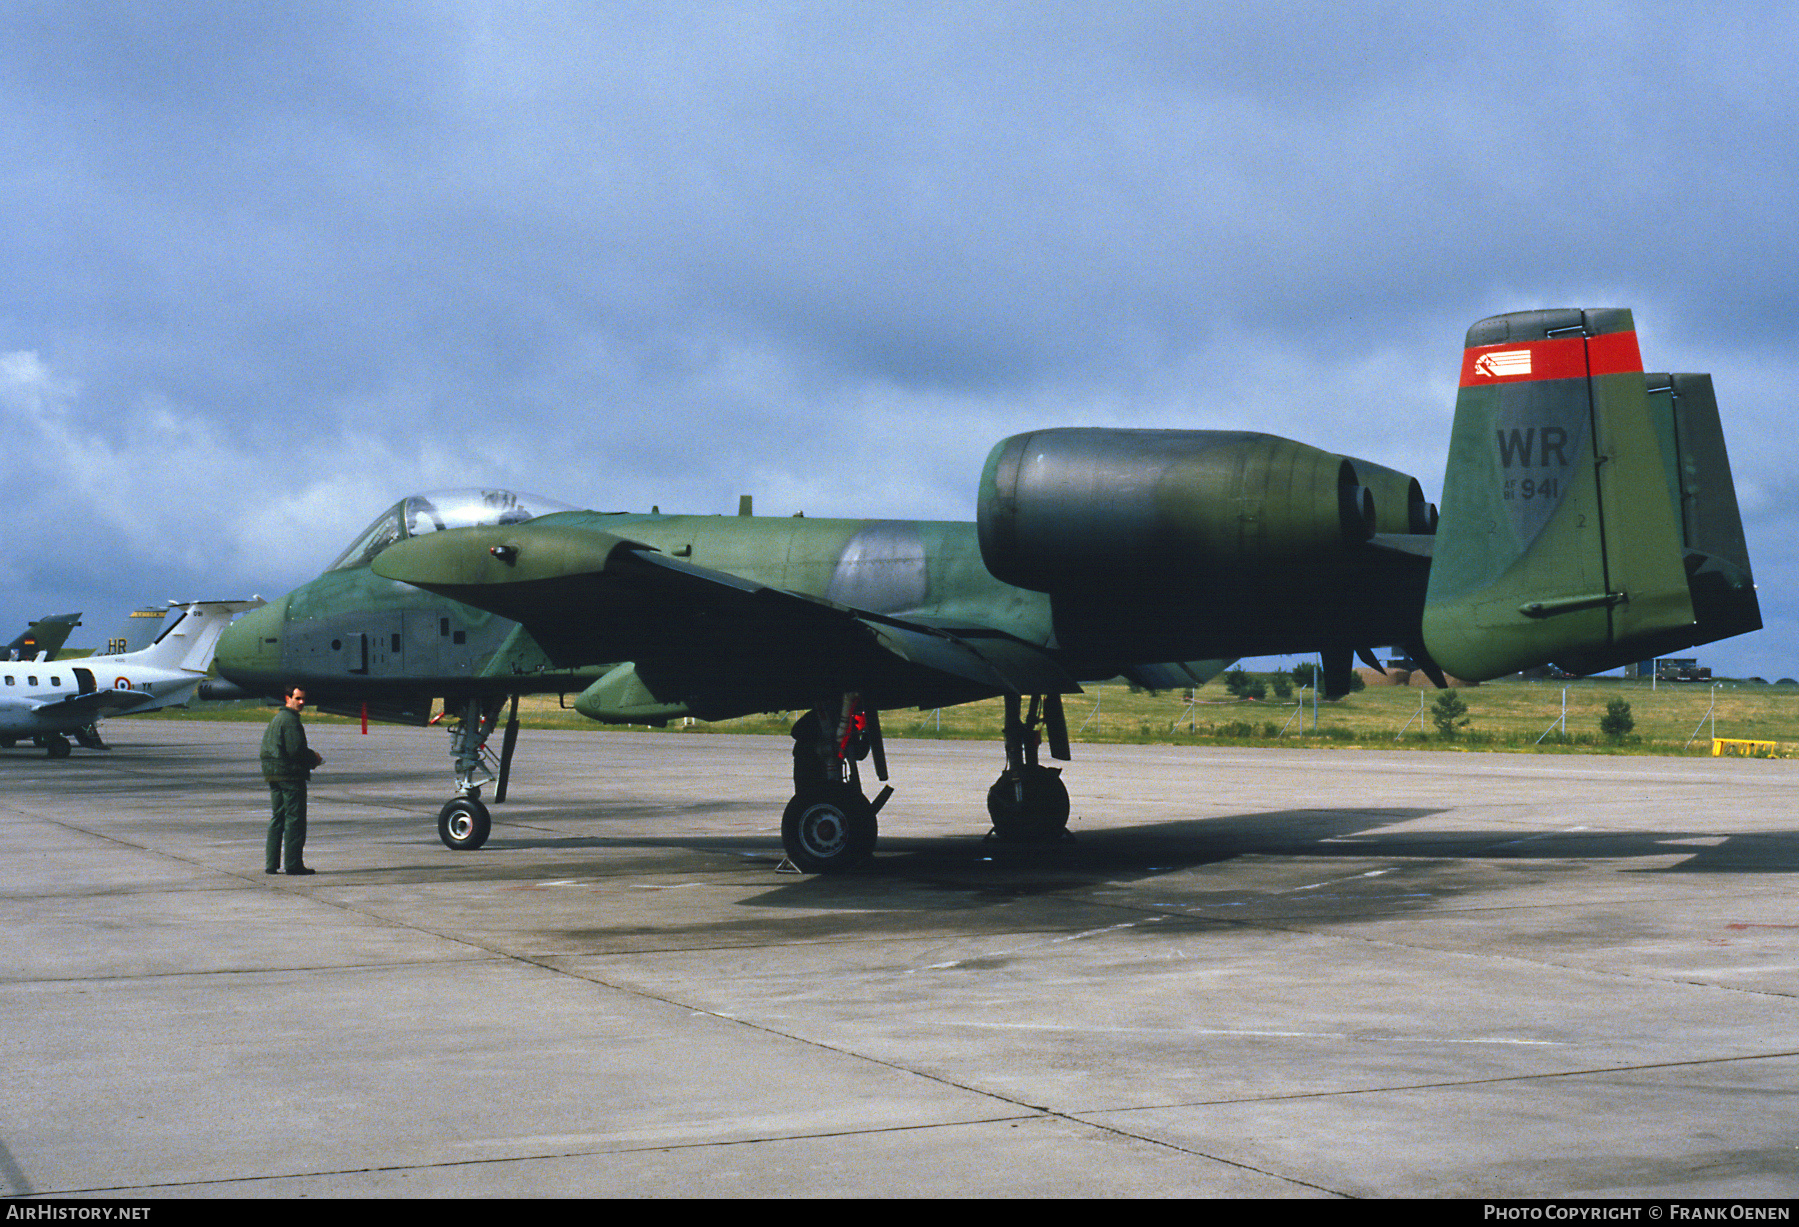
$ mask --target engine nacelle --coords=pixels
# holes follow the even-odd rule
[[[1050,593],[1109,581],[1181,587],[1204,583],[1208,571],[1287,568],[1339,552],[1379,531],[1429,531],[1430,512],[1414,479],[1372,464],[1365,483],[1352,459],[1283,438],[1253,432],[1062,428],[1017,435],[998,443],[986,462],[979,493],[978,530],[984,563],[997,578],[1021,587]],[[1389,505],[1379,509],[1372,485]]]

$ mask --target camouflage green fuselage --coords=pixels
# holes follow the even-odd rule
[[[529,693],[581,693],[615,670],[620,661],[554,662],[519,623],[378,575],[364,562],[327,573],[234,624],[218,652],[220,672],[246,689],[271,693],[287,684],[304,685],[317,705],[333,707],[369,705],[370,714],[387,719],[419,720],[433,697]],[[1050,597],[1000,582],[987,573],[972,523],[792,518],[650,515],[580,511],[545,515],[532,523],[589,529],[646,544],[671,557],[767,586],[875,613],[974,621],[1042,648],[1052,642]],[[685,704],[654,703],[645,698],[637,719],[666,719],[690,711]],[[631,709],[580,703],[599,719],[631,719]]]

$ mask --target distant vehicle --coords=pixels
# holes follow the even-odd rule
[[[1695,658],[1663,658],[1657,660],[1655,676],[1657,681],[1684,682],[1709,682],[1712,678],[1712,668],[1699,666]]]
[[[41,657],[46,660],[54,659],[74,629],[80,625],[80,612],[46,616],[30,623],[27,629],[11,642],[4,651],[4,661],[30,661]]]
[[[105,715],[151,710],[184,702],[208,671],[219,639],[234,614],[263,605],[259,597],[247,601],[190,601],[150,647],[131,654],[57,662],[44,658],[0,663],[0,747],[10,748],[27,737],[46,749],[50,758],[69,756],[71,735],[87,748],[104,749],[95,723]]]

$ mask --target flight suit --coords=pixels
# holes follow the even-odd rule
[[[306,835],[307,782],[311,770],[321,760],[309,749],[299,713],[287,707],[281,707],[267,726],[261,748],[262,769],[271,794],[272,817],[268,830],[265,853],[265,870],[271,873],[281,870],[284,849],[287,872],[292,873],[304,867],[303,852]]]

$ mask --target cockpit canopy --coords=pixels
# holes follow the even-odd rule
[[[326,569],[330,571],[365,565],[395,541],[453,528],[513,524],[556,512],[577,510],[569,505],[535,494],[493,489],[467,488],[431,491],[406,497],[382,514]]]

